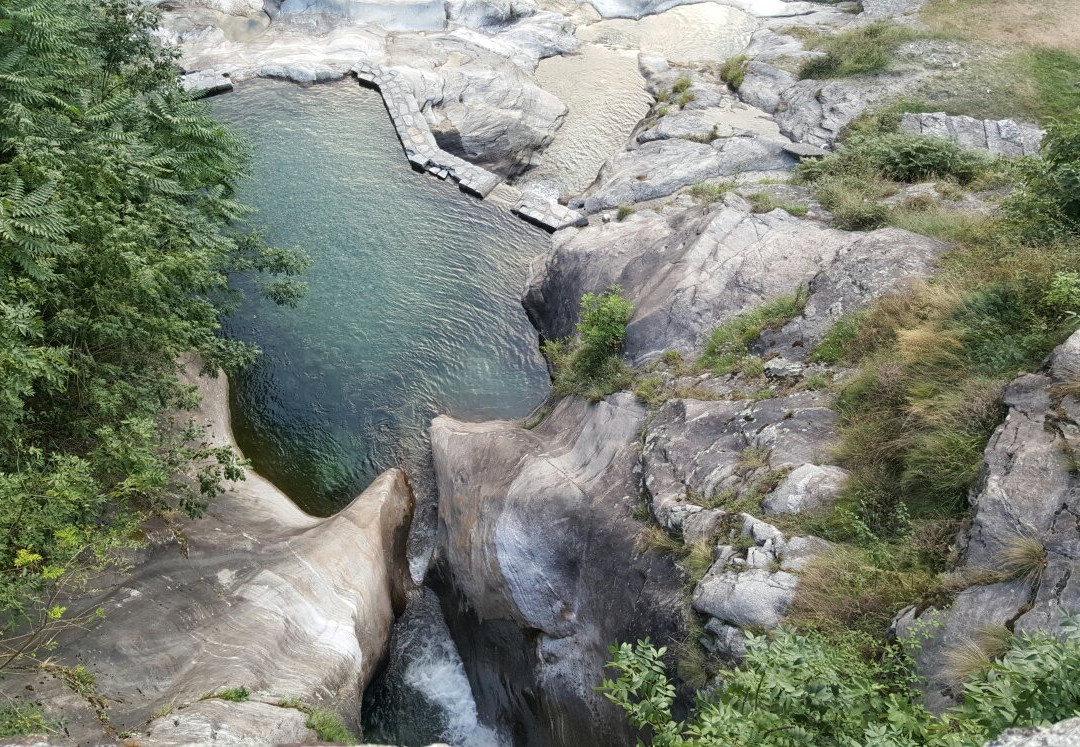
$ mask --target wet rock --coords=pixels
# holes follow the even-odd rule
[[[771,515],[790,513],[799,513],[832,504],[839,495],[849,475],[847,471],[841,468],[829,465],[824,466],[804,464],[791,472],[764,500],[762,506],[765,513]]]
[[[635,545],[642,526],[631,517],[638,491],[633,473],[644,410],[630,394],[620,394],[594,405],[578,399],[564,399],[541,425],[530,431],[507,422],[465,423],[441,416],[432,421],[431,438],[439,492],[439,553],[444,608],[476,693],[481,716],[546,745],[628,741],[626,718],[593,688],[601,681],[609,643],[650,635],[657,640],[667,640],[682,628],[681,575],[668,558],[652,553],[640,554]]]

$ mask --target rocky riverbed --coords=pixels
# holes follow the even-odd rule
[[[314,0],[178,0],[167,4],[162,34],[181,49],[191,87],[220,91],[260,76],[307,84],[385,70],[408,93],[440,149],[505,179],[491,199],[575,212],[533,263],[522,303],[545,339],[572,334],[581,296],[617,284],[636,307],[627,331],[627,356],[638,367],[699,352],[715,326],[781,295],[805,292],[805,308],[782,327],[752,340],[768,387],[751,392],[743,375],[669,370],[659,376],[674,395],[651,413],[627,391],[594,403],[571,397],[550,404],[541,422],[463,422],[440,415],[430,426],[439,522],[430,567],[414,563],[413,582],[424,586],[397,629],[381,689],[399,692],[417,678],[415,619],[435,619],[456,678],[467,677],[474,699],[463,711],[468,733],[497,741],[536,745],[629,744],[634,738],[621,713],[596,692],[610,643],[642,637],[699,643],[729,662],[742,656],[746,631],[776,628],[788,614],[802,567],[832,546],[818,537],[785,529],[785,517],[834,502],[849,475],[831,460],[838,427],[831,393],[812,382],[843,379],[850,371],[811,361],[809,353],[839,318],[931,275],[947,245],[901,229],[841,231],[805,188],[782,183],[799,159],[825,153],[856,116],[922,83],[950,50],[948,41],[920,41],[899,47],[900,73],[830,82],[797,79],[791,65],[810,56],[794,28],[843,29],[882,19],[914,24],[920,0],[863,0],[862,5],[750,0],[686,4],[671,0],[488,0],[349,2]],[[274,705],[284,696],[327,705],[359,725],[359,695],[387,654],[393,620],[406,599],[404,548],[412,500],[406,475],[391,469],[331,520],[310,520],[254,473],[186,532],[182,553],[175,539],[153,543],[130,577],[117,580],[101,601],[114,625],[61,639],[99,671],[113,730],[143,734],[147,743],[311,740],[298,711]],[[934,618],[939,627],[920,658],[929,698],[945,704],[953,695],[940,672],[940,653],[973,625],[1010,623],[1020,629],[1053,628],[1077,602],[1070,570],[1076,547],[1075,474],[1059,447],[1076,439],[1077,401],[1059,385],[1080,368],[1080,336],[1074,336],[1036,373],[1019,378],[1005,391],[1008,416],[986,448],[983,476],[971,495],[976,519],[958,538],[961,568],[979,569],[1009,533],[1032,532],[1046,545],[1050,561],[1040,581],[973,585],[948,604],[901,613],[896,628]],[[1018,123],[923,115],[905,118],[904,127],[1009,156],[1032,152],[1041,133]],[[687,543],[710,541],[711,567],[693,584],[669,557],[641,549],[642,515]],[[37,674],[17,682],[71,710],[74,741],[100,730],[93,705],[66,694],[59,683]],[[237,705],[199,694],[235,681],[252,682],[259,696]],[[220,389],[201,381],[216,438],[227,439]],[[746,54],[744,80],[736,93],[721,79],[719,62]],[[806,210],[760,209],[748,198],[758,192]],[[722,495],[748,511],[703,505],[701,498]],[[172,579],[168,586],[140,587],[150,577]]]

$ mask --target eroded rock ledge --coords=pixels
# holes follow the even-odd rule
[[[436,418],[430,430],[440,498],[438,550],[449,622],[470,675],[480,710],[505,725],[523,745],[623,744],[632,742],[624,716],[593,689],[599,684],[610,643],[649,635],[677,639],[684,625],[681,574],[667,557],[640,553],[635,545],[641,527],[632,515],[637,499],[638,437],[646,411],[630,394],[620,394],[594,405],[578,399],[563,400],[540,426],[531,431],[509,422],[465,423],[446,417]]]
[[[287,497],[253,471],[214,502],[205,518],[184,523],[178,532],[155,532],[130,573],[115,579],[95,598],[80,600],[85,609],[103,608],[105,618],[84,628],[63,632],[55,655],[59,661],[76,660],[96,675],[95,696],[106,717],[104,734],[96,709],[46,672],[14,673],[3,680],[4,693],[18,701],[41,702],[49,712],[58,707],[70,739],[95,743],[128,731],[158,745],[218,742],[301,743],[315,740],[302,711],[276,705],[285,698],[336,711],[355,729],[361,692],[382,659],[395,613],[403,605],[408,575],[404,547],[414,501],[404,472],[389,469],[347,507],[330,519],[316,519],[301,512]],[[189,362],[186,376],[202,390],[203,404],[194,420],[210,425],[209,437],[216,444],[231,444],[226,381],[198,377],[196,362]],[[203,696],[240,685],[252,692],[248,702],[232,702]]]

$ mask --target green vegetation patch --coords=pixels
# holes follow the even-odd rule
[[[741,369],[749,354],[749,345],[765,330],[778,328],[802,312],[808,294],[804,288],[794,295],[776,297],[747,312],[738,315],[714,330],[697,364],[699,369],[708,368],[719,374],[729,373]]]
[[[745,659],[740,666],[717,673],[724,687],[698,700],[685,720],[674,718],[675,691],[664,663],[666,647],[657,648],[647,639],[610,648],[616,677],[604,681],[600,688],[606,697],[624,710],[633,726],[644,731],[651,745],[702,747],[717,745],[754,745],[762,747],[792,747],[796,745],[886,744],[898,747],[974,747],[994,738],[1007,728],[1053,723],[1073,716],[1080,707],[1080,687],[1074,675],[1080,668],[1080,630],[1075,619],[1066,620],[1061,639],[1047,632],[1015,636],[997,630],[958,684],[963,703],[937,716],[923,707],[910,656],[921,645],[918,636],[890,646],[882,657],[865,657],[866,638],[855,633],[839,639],[781,629],[771,637],[749,634]]]
[[[799,68],[799,78],[836,78],[884,71],[890,64],[893,52],[901,44],[921,38],[922,34],[912,29],[881,22],[864,27],[829,35],[814,35],[805,42],[808,49],[821,51],[821,55],[805,60]]]
[[[47,720],[41,707],[34,705],[9,705],[0,707],[0,737],[13,737],[33,734],[42,735],[56,731],[56,725],[52,724]]]
[[[748,65],[748,57],[744,54],[729,58],[720,67],[719,74],[722,81],[733,91],[738,91],[744,80]]]
[[[305,726],[313,730],[318,734],[321,741],[336,744],[344,744],[348,745],[357,744],[358,740],[345,725],[336,712],[326,709],[315,708],[309,710]]]
[[[627,325],[633,313],[633,304],[622,297],[620,289],[614,286],[601,294],[586,293],[582,299],[576,337],[558,341],[546,341],[542,349],[554,369],[553,389],[557,395],[578,394],[596,402],[615,392],[630,388],[633,383],[633,372],[622,358]]]

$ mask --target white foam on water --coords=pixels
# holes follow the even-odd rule
[[[461,659],[451,641],[443,640],[424,643],[407,667],[403,678],[406,684],[422,693],[430,701],[441,707],[447,720],[447,733],[443,736],[455,747],[503,747],[509,741],[501,738],[494,730],[479,723],[475,701]]]

